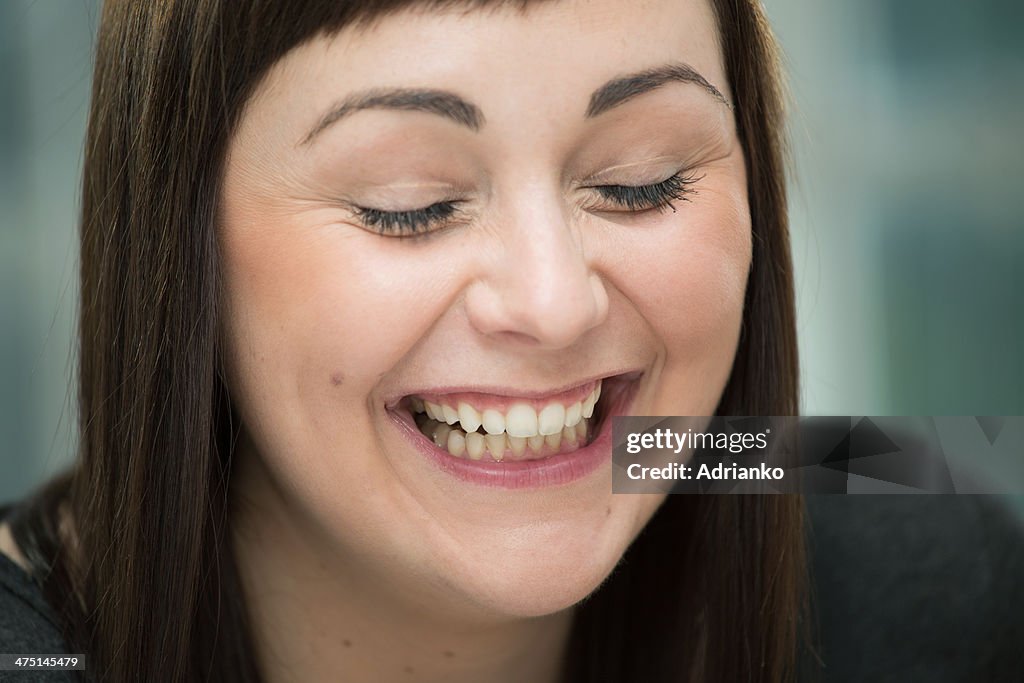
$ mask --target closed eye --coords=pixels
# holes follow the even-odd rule
[[[674,200],[689,201],[689,195],[696,193],[694,186],[703,176],[697,178],[691,173],[681,171],[661,182],[645,185],[634,186],[620,185],[601,185],[592,187],[603,199],[615,205],[613,208],[593,207],[597,210],[606,210],[613,211],[618,207],[630,212],[640,212],[653,209],[660,211],[666,208],[676,209],[672,203]]]
[[[658,183],[637,186],[621,185],[600,185],[592,187],[609,206],[597,205],[591,210],[606,211],[624,211],[637,213],[650,210],[663,211],[666,207],[676,211],[673,201],[690,201],[689,195],[696,194],[695,184],[704,176],[696,177],[691,173],[681,171]],[[368,207],[353,206],[353,211],[364,226],[382,235],[404,237],[409,237],[429,232],[450,222],[459,212],[457,200],[445,200],[419,209],[390,211]]]
[[[367,227],[383,235],[410,236],[427,232],[447,222],[458,213],[457,201],[447,200],[419,209],[396,211],[388,211],[364,207],[354,207],[354,211],[361,222]]]

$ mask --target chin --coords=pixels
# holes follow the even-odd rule
[[[539,528],[513,529],[498,533],[499,542],[481,543],[471,563],[464,564],[465,579],[461,591],[490,612],[508,617],[525,618],[544,616],[570,608],[595,591],[610,575],[644,523],[651,517],[659,502],[652,496],[628,496],[628,502],[645,503],[642,507],[633,506],[632,515],[610,512],[607,503],[594,511],[589,522],[548,524]]]

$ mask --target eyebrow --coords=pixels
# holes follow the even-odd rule
[[[434,89],[392,88],[367,90],[354,93],[332,107],[301,141],[300,145],[307,145],[321,132],[339,120],[355,112],[367,109],[383,109],[426,112],[444,117],[475,132],[483,127],[485,120],[480,108],[452,92]],[[584,118],[594,118],[636,97],[656,89],[670,82],[678,82],[698,85],[732,111],[733,106],[718,89],[692,67],[680,61],[612,79],[592,92]]]
[[[478,131],[483,126],[484,118],[479,108],[453,93],[445,91],[428,89],[394,88],[396,89],[376,89],[354,93],[335,106],[321,118],[317,125],[302,140],[303,145],[307,144],[318,134],[337,121],[355,112],[366,109],[385,109],[428,112],[447,118],[474,131]]]
[[[593,118],[629,100],[672,82],[694,84],[699,86],[732,111],[733,106],[716,87],[690,65],[679,62],[669,64],[613,79],[600,87],[592,94],[585,114],[586,118]]]

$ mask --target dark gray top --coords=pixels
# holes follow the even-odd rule
[[[52,655],[67,654],[61,634],[52,611],[46,602],[39,588],[30,578],[28,574],[5,555],[0,552],[0,653],[6,654],[41,655]],[[60,683],[79,680],[75,672],[47,671],[17,672],[0,670],[0,681],[33,681]]]
[[[904,681],[956,682],[993,681],[1024,681],[1024,527],[1010,509],[1024,510],[1024,501],[967,495],[877,496],[808,496],[811,567],[820,635],[819,655],[825,667],[819,677],[804,677],[826,683]],[[0,653],[66,654],[51,610],[34,582],[21,568],[0,554]],[[75,679],[68,673],[17,674],[0,671],[0,680],[65,681]]]
[[[1021,524],[1024,498],[968,495],[832,495],[806,497],[810,521],[811,564],[820,636],[820,655],[825,667],[821,681],[965,681],[1024,681],[1024,528]]]

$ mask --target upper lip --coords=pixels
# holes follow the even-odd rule
[[[397,395],[384,402],[388,410],[396,408],[403,399],[410,396],[455,394],[470,393],[487,394],[506,398],[530,400],[545,399],[553,396],[557,396],[598,380],[608,381],[620,379],[630,381],[640,376],[641,370],[635,369],[617,370],[606,373],[596,374],[588,378],[573,381],[558,387],[545,389],[524,389],[505,386],[472,384],[439,386],[426,386]]]

